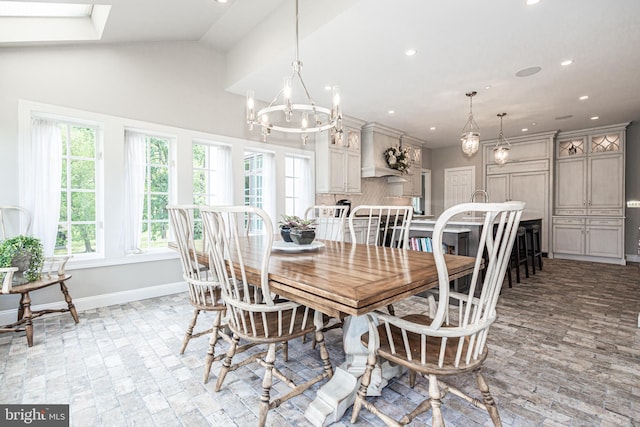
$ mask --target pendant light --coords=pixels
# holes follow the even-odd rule
[[[495,163],[500,165],[505,164],[508,160],[510,147],[510,143],[508,141],[503,135],[503,117],[507,115],[507,113],[498,113],[497,116],[500,117],[500,131],[498,136],[498,140],[494,149],[494,157]]]
[[[473,118],[472,105],[472,98],[478,93],[475,91],[466,93],[466,96],[469,97],[470,103],[469,118],[463,129],[461,138],[462,146],[462,151],[469,156],[473,155],[478,151],[480,139],[479,127]]]
[[[284,79],[284,86],[268,106],[256,112],[255,107],[255,99],[253,91],[247,91],[246,118],[251,130],[254,125],[260,127],[263,141],[266,141],[268,135],[273,131],[301,134],[302,140],[306,145],[308,134],[329,130],[333,134],[342,134],[342,115],[340,107],[340,92],[337,86],[332,87],[332,108],[317,106],[303,81],[301,73],[302,63],[299,58],[298,13],[298,0],[295,0],[295,57],[292,63],[292,72],[290,76]],[[296,102],[293,97],[293,89],[295,81],[303,96],[304,102]]]

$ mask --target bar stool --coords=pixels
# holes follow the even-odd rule
[[[540,228],[540,224],[534,224],[527,228],[527,234],[529,238],[529,242],[531,243],[530,248],[529,246],[532,266],[532,272],[535,276],[536,266],[536,258],[538,262],[538,269],[542,270],[543,263],[541,245]]]
[[[525,277],[529,278],[528,264],[529,252],[529,248],[526,230],[524,226],[519,226],[517,233],[516,240],[513,247],[509,264],[508,279],[510,288],[512,285],[511,270],[516,269],[516,282],[521,283],[520,274],[520,265],[524,264],[525,268]]]

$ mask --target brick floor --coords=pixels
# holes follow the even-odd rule
[[[262,371],[256,363],[229,373],[221,392],[213,392],[220,361],[214,363],[209,384],[202,383],[203,363],[207,348],[207,336],[191,341],[184,355],[179,355],[181,340],[192,310],[185,293],[80,312],[80,324],[75,325],[68,314],[35,320],[34,347],[28,349],[24,334],[0,334],[0,403],[26,403],[70,404],[72,426],[251,426],[256,424]],[[498,307],[498,318],[488,339],[491,353],[483,369],[505,426],[640,426],[640,330],[637,325],[640,308],[640,271],[637,265],[619,266],[545,259],[544,270],[510,289],[505,287]],[[376,403],[397,413],[414,406],[427,392],[427,381],[419,381],[413,390],[404,376],[390,383]],[[448,426],[468,427],[492,425],[486,413],[452,396],[444,398],[444,416]],[[307,426],[304,409],[317,390],[317,386],[268,413],[268,426]],[[319,372],[319,354],[298,340],[290,344],[290,360],[285,369],[299,378]],[[326,338],[333,364],[342,362],[341,329],[328,331]],[[363,409],[357,425],[383,425],[379,420]],[[396,310],[419,309],[420,297],[396,305]],[[464,388],[475,388],[473,378],[459,378],[455,384]],[[412,425],[431,425],[428,412],[416,419]],[[335,426],[349,426],[350,410]],[[199,322],[202,327],[210,320],[210,315]],[[276,382],[274,390],[283,390]]]

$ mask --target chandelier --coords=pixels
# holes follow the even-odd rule
[[[497,116],[500,117],[500,131],[498,136],[498,140],[494,149],[494,157],[495,163],[502,165],[506,163],[509,156],[510,144],[507,139],[503,135],[503,118],[508,113],[498,113]]]
[[[472,98],[478,93],[475,91],[466,93],[466,95],[470,100],[470,108],[468,120],[463,129],[461,138],[462,146],[462,151],[469,156],[474,154],[478,151],[480,139],[479,127],[473,118],[472,107]]]
[[[340,96],[339,87],[335,86],[332,89],[332,109],[316,105],[305,84],[301,74],[302,63],[299,58],[298,13],[298,0],[295,1],[295,56],[292,66],[293,71],[289,77],[284,79],[284,85],[268,106],[256,112],[254,91],[247,91],[246,119],[252,131],[254,125],[261,127],[262,140],[265,141],[272,131],[301,134],[302,140],[305,145],[309,134],[330,130],[332,134],[342,133],[342,116],[340,108]],[[301,103],[296,103],[293,98],[293,84],[296,80],[306,99]]]

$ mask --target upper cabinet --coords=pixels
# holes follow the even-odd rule
[[[350,194],[361,192],[361,127],[363,123],[352,119],[344,119],[343,124],[343,132],[332,135],[328,132],[322,132],[316,135],[315,145],[316,151],[316,192],[321,193]]]
[[[587,131],[560,134],[557,143],[556,158],[555,215],[587,215],[622,216],[624,212],[624,145],[625,135],[624,126],[612,126],[612,127],[592,129]]]
[[[422,194],[422,184],[421,180],[422,174],[422,147],[423,141],[407,136],[403,136],[401,140],[401,147],[405,148],[409,147],[409,154],[411,161],[411,166],[408,174],[404,176],[406,180],[403,184],[403,196],[414,197],[420,197]]]

